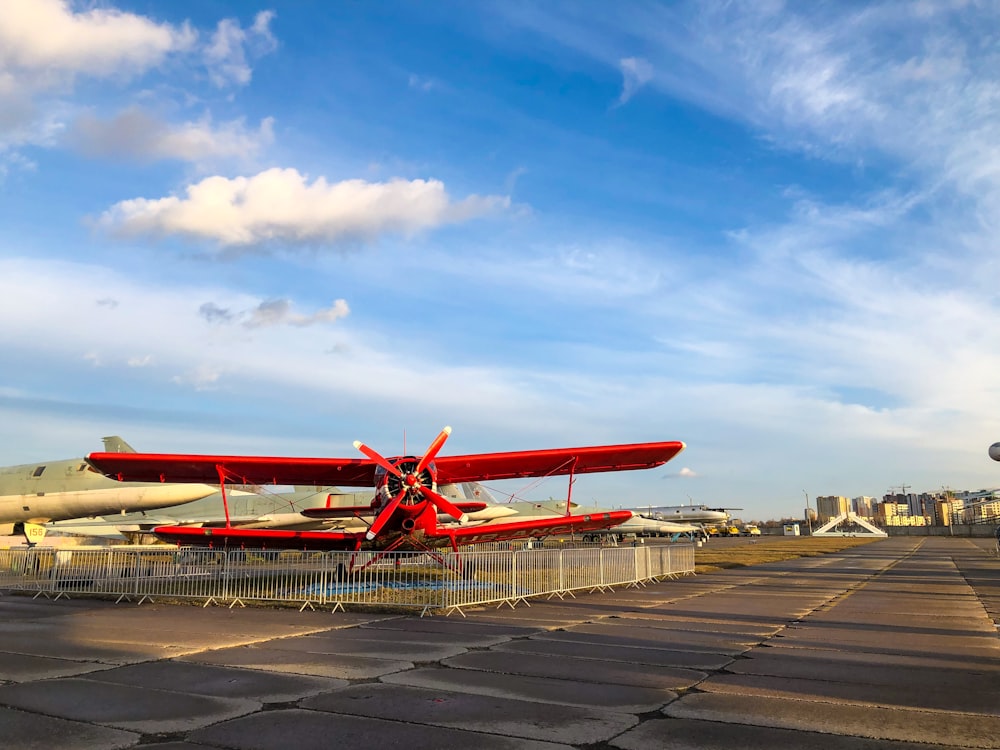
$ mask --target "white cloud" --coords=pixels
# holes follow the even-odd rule
[[[260,304],[243,324],[249,328],[256,328],[280,325],[290,325],[296,327],[306,327],[321,323],[333,322],[348,315],[349,308],[345,300],[337,299],[331,307],[319,310],[309,315],[304,315],[293,313],[290,301],[284,299],[267,301]]]
[[[190,386],[196,391],[207,391],[216,388],[224,372],[224,368],[216,365],[202,364],[193,367],[181,374],[176,375],[171,378],[171,382],[180,386]]]
[[[204,55],[210,78],[215,85],[221,88],[231,85],[247,85],[250,81],[253,74],[246,57],[258,57],[276,49],[277,41],[270,30],[269,26],[275,15],[272,11],[261,11],[256,15],[253,25],[248,29],[243,29],[235,19],[225,19],[219,22],[216,30],[204,51]]]
[[[31,145],[50,147],[65,137],[66,122],[76,119],[72,97],[75,80],[82,76],[114,79],[120,86],[166,64],[172,56],[182,55],[202,61],[208,66],[210,79],[218,86],[249,83],[251,72],[249,61],[276,48],[277,43],[269,27],[274,15],[270,10],[258,13],[251,27],[244,29],[233,19],[222,20],[209,41],[199,46],[197,32],[186,22],[179,25],[158,22],[150,18],[94,3],[79,11],[70,0],[5,0],[0,16],[0,151]],[[222,157],[252,156],[273,140],[271,118],[264,119],[257,131],[249,130],[241,119],[214,125],[209,118],[171,126],[133,107],[105,123],[88,114],[78,118],[69,140],[90,155],[148,159],[178,159],[192,161]]]
[[[67,0],[6,0],[0,13],[0,151],[27,145],[52,146],[62,130],[70,107],[58,97],[66,93],[78,76],[113,77],[121,81],[137,77],[163,63],[170,54],[184,52],[193,47],[197,34],[186,25],[176,26],[112,8],[93,7],[76,13]]]
[[[102,120],[90,114],[85,114],[78,118],[66,136],[67,143],[89,157],[129,158],[143,161],[148,160],[171,159],[195,162],[223,158],[229,159],[251,157],[273,141],[273,118],[264,118],[256,131],[247,129],[242,119],[213,125],[211,118],[207,116],[198,121],[170,124],[157,119],[142,109],[132,107],[120,113],[110,120]]]
[[[205,303],[199,307],[199,315],[210,323],[229,324],[237,322],[249,329],[285,325],[302,328],[322,323],[330,323],[345,317],[350,313],[346,300],[338,299],[328,308],[320,309],[308,315],[292,312],[293,303],[286,299],[276,299],[262,302],[252,308],[235,313],[214,303]]]
[[[30,71],[41,74],[58,73],[125,76],[138,74],[160,63],[170,52],[189,49],[197,36],[189,27],[154,22],[144,17],[114,9],[97,7],[81,12],[74,12],[68,0],[6,0],[0,18],[0,70]]]
[[[386,232],[409,234],[447,224],[460,222],[509,207],[508,197],[473,195],[457,202],[451,200],[440,181],[395,179],[378,184],[355,179],[331,184],[321,177],[311,182],[295,169],[271,169],[250,177],[210,177],[188,187],[184,198],[174,196],[160,199],[140,198],[119,202],[101,216],[102,225],[121,234],[180,235],[193,239],[214,241],[222,246],[239,247],[275,242],[301,246],[371,239]]]
[[[646,59],[630,57],[619,60],[619,65],[623,78],[623,87],[617,103],[620,107],[632,98],[638,90],[653,78],[653,67]]]
[[[410,88],[420,91],[427,92],[439,87],[438,81],[432,77],[422,76],[415,74],[410,74],[408,77],[408,84]]]

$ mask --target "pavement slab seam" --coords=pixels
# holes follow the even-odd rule
[[[1000,639],[1000,607],[993,612],[980,595],[977,589],[969,579],[966,573],[952,555],[950,558],[965,582],[974,593],[977,601],[985,613],[993,619],[996,630],[996,634]]]
[[[703,690],[700,686],[717,675],[729,673],[729,667],[736,661],[749,658],[748,654],[756,648],[765,647],[774,639],[782,637],[787,631],[804,622],[814,613],[826,611],[898,564],[902,560],[910,557],[922,546],[918,544],[903,557],[880,569],[872,570],[869,574],[834,591],[809,611],[785,622],[777,631],[761,638],[754,644],[749,646],[741,653],[736,655],[726,664],[716,670],[703,670],[707,673],[703,679],[681,690],[676,690],[680,699],[687,695],[703,694],[710,691]],[[744,586],[768,580],[764,578],[757,578],[739,585]],[[778,573],[778,577],[791,574],[791,570]]]

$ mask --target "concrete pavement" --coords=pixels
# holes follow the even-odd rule
[[[1000,566],[988,539],[900,537],[832,554],[670,581],[644,588],[469,612],[467,618],[424,618],[379,614],[121,604],[90,600],[49,601],[0,595],[0,746],[7,748],[118,748],[271,750],[361,746],[419,748],[809,748],[846,750],[937,747],[1000,748]]]

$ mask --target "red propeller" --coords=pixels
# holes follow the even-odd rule
[[[369,447],[359,441],[354,441],[354,447],[389,473],[400,479],[401,489],[378,514],[366,534],[366,539],[370,541],[375,539],[400,504],[410,492],[418,492],[426,499],[430,501],[441,511],[451,516],[463,524],[468,522],[468,516],[446,498],[425,485],[421,481],[420,476],[433,461],[451,433],[451,427],[445,427],[434,440],[414,468],[403,474],[398,467]]]

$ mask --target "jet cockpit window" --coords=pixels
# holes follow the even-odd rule
[[[43,465],[44,466],[38,466],[34,471],[32,476],[36,478],[41,476],[47,467]]]

